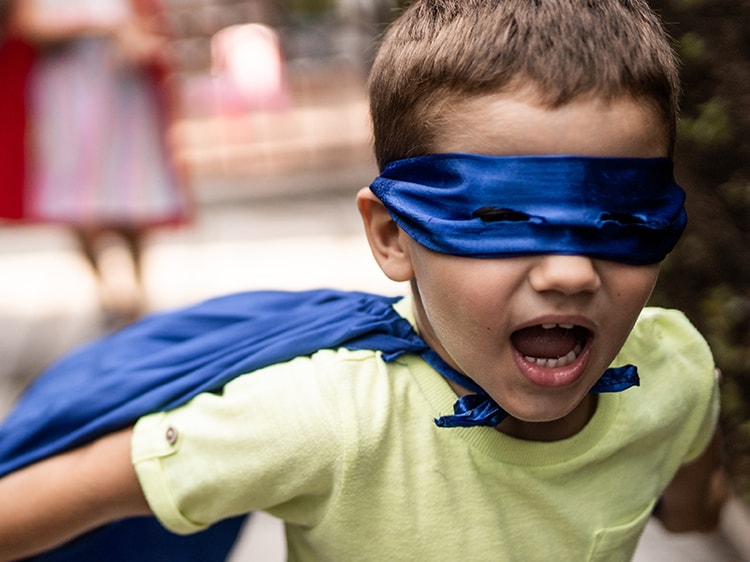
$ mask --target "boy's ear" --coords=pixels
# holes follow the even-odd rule
[[[404,244],[406,235],[393,220],[384,205],[367,186],[357,193],[357,206],[361,215],[369,245],[376,261],[387,277],[394,281],[410,281],[414,275],[408,249]]]

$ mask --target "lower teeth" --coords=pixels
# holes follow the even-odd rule
[[[581,351],[581,345],[577,344],[574,349],[564,356],[556,358],[536,358],[525,355],[525,359],[530,362],[546,368],[554,368],[563,367],[569,365],[577,358]]]

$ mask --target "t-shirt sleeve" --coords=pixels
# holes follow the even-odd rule
[[[669,427],[674,427],[676,431],[672,438],[676,449],[681,451],[679,462],[685,464],[695,459],[705,450],[716,429],[719,413],[719,390],[715,363],[708,343],[681,311],[653,307],[644,309],[626,345],[631,355],[631,360],[637,364],[642,361],[651,368],[650,376],[660,380],[642,381],[661,398],[659,405],[651,405],[662,410],[661,417]]]
[[[714,384],[711,385],[710,396],[705,410],[705,414],[696,434],[696,437],[685,458],[684,463],[688,463],[694,460],[705,451],[713,436],[717,428],[720,410],[720,396],[717,372],[715,369],[712,371]]]
[[[132,442],[132,459],[143,490],[152,510],[163,525],[174,532],[183,534],[199,531],[219,520],[256,510],[264,510],[303,525],[312,525],[324,515],[326,503],[332,494],[340,455],[341,439],[339,414],[335,406],[335,389],[328,378],[319,376],[319,368],[310,358],[299,358],[288,363],[274,366],[240,377],[228,383],[220,393],[203,393],[178,409],[143,417],[136,425]]]
[[[706,448],[714,435],[718,422],[720,407],[717,371],[712,353],[707,342],[682,312],[666,309],[658,321],[665,333],[669,333],[675,342],[675,354],[679,354],[682,364],[691,366],[694,371],[692,380],[685,383],[694,385],[695,395],[695,406],[691,416],[696,423],[695,436],[683,460],[683,465],[696,459]],[[679,371],[686,374],[687,366]]]

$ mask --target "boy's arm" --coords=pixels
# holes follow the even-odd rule
[[[39,553],[64,543],[86,531],[117,519],[150,513],[130,459],[130,440],[133,429],[126,429],[109,435],[78,449],[49,458],[10,474],[0,480],[0,560],[13,560]]]
[[[706,450],[695,460],[681,467],[663,494],[654,514],[662,523],[667,530],[674,532],[699,531],[711,531],[718,526],[721,510],[728,495],[728,487],[722,461],[722,450],[720,434],[717,430]]]

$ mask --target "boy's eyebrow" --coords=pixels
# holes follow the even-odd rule
[[[453,153],[431,155],[397,161],[388,165],[370,187],[386,206],[397,224],[419,243],[437,252],[474,257],[507,257],[545,253],[578,254],[630,264],[651,264],[661,261],[677,242],[686,224],[685,194],[673,178],[672,161],[667,158],[610,158],[575,156],[492,156]]]

